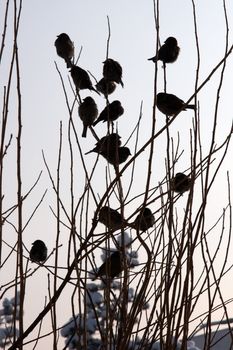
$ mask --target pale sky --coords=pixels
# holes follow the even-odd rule
[[[77,55],[82,46],[82,52],[78,65],[89,71],[99,80],[102,75],[102,63],[106,56],[106,42],[108,34],[107,15],[109,16],[111,27],[111,35],[109,56],[122,64],[124,88],[118,87],[112,99],[120,99],[126,113],[118,120],[119,133],[124,143],[128,138],[139,117],[140,105],[143,100],[143,117],[139,140],[139,148],[150,138],[153,98],[154,72],[154,64],[146,59],[154,55],[156,46],[156,34],[154,21],[152,0],[121,0],[117,1],[109,0],[73,0],[65,1],[59,0],[23,1],[20,31],[18,39],[21,75],[23,132],[22,143],[23,192],[27,191],[35,181],[40,171],[43,170],[42,178],[31,197],[31,201],[25,202],[24,220],[26,221],[45,190],[49,189],[46,197],[34,218],[24,232],[24,242],[29,250],[32,242],[39,238],[45,241],[50,252],[54,248],[56,236],[56,222],[49,207],[56,208],[56,200],[42,157],[43,150],[52,173],[56,175],[57,159],[59,140],[59,125],[62,120],[64,143],[63,148],[61,178],[61,195],[65,203],[69,204],[69,161],[67,136],[68,115],[59,76],[55,68],[55,60],[64,79],[70,103],[74,100],[68,79],[68,71],[62,59],[57,56],[54,44],[57,35],[66,32],[74,43]],[[197,58],[191,0],[160,0],[160,39],[162,44],[170,35],[176,37],[181,50],[178,60],[173,64],[167,66],[167,91],[175,94],[186,101],[194,92]],[[205,79],[219,61],[224,57],[225,43],[225,26],[222,0],[196,1],[197,20],[201,60],[199,84]],[[216,100],[216,88],[219,83],[219,71],[199,94],[201,127],[203,154],[206,155],[209,147]],[[226,171],[230,171],[230,179],[232,179],[232,145],[216,181],[216,185],[209,196],[208,211],[206,232],[222,213],[222,209],[227,203],[227,192]],[[231,55],[228,60],[220,97],[219,116],[217,127],[217,140],[220,144],[229,132],[232,121],[232,82],[233,60]],[[44,298],[47,293],[47,271],[42,269],[28,281],[28,290],[26,290],[25,327],[36,317],[44,303]],[[181,113],[170,128],[171,134],[177,142],[177,132],[180,132],[180,149],[185,152],[176,166],[177,173],[190,167],[190,132],[193,114],[190,110]],[[16,142],[16,116],[12,101],[12,107],[9,112],[8,134],[14,133],[12,146],[8,153],[5,169],[7,174],[4,180],[6,188],[5,208],[15,203],[16,174],[14,162]],[[156,186],[165,175],[166,139],[164,134],[156,140],[154,161],[151,187]],[[147,162],[148,151],[146,151],[138,158],[132,197],[144,191],[145,175],[143,162]],[[10,41],[12,28],[9,21],[9,30],[6,42],[6,49],[1,68],[1,97],[9,68],[8,53],[12,49]],[[82,125],[75,106],[74,119],[80,138],[80,143],[84,153],[94,147],[95,140],[89,131],[86,139],[81,138]],[[105,161],[100,158],[93,181],[96,191],[102,194],[105,187]],[[61,297],[58,306],[58,326],[62,326],[71,316],[70,308],[59,307],[66,304],[70,293],[66,291]],[[78,162],[76,172],[77,181],[75,190],[78,198],[84,186],[84,174]],[[233,14],[231,1],[226,1],[229,25],[229,47],[232,43]],[[222,286],[225,299],[233,296],[228,283],[233,279],[231,270]],[[85,90],[81,95],[95,98],[100,112],[105,106],[104,98]],[[13,228],[7,228],[4,238],[8,243],[13,244],[16,238]],[[163,91],[163,78],[162,63],[159,61],[158,91]],[[95,129],[99,137],[104,136],[107,125],[99,123]],[[157,113],[157,131],[165,124],[165,117],[160,113]],[[96,159],[95,155],[87,155],[87,167],[90,171]],[[61,229],[61,240],[66,248],[68,238],[68,231]],[[187,195],[183,195],[176,207],[182,211],[185,206]],[[50,340],[41,340],[37,349],[41,350],[48,345]],[[61,252],[61,266],[66,264],[65,248]],[[3,270],[4,282],[9,279],[9,270]],[[134,146],[134,138],[127,144],[133,152]],[[224,245],[219,257],[219,263],[224,257]],[[13,297],[13,289],[4,296]],[[151,207],[154,211],[158,208],[156,203]],[[199,308],[200,313],[205,307],[204,303]],[[202,269],[197,260],[197,270]],[[65,339],[60,339],[61,349]],[[0,14],[4,7],[1,1]],[[125,212],[130,215],[130,206]],[[215,240],[209,242],[215,247]],[[197,188],[196,197],[200,198]],[[24,349],[32,349],[30,345]],[[45,325],[42,332],[46,332]]]

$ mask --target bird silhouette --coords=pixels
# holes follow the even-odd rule
[[[56,40],[55,41],[54,45],[55,45],[58,56],[59,56],[64,59],[67,65],[67,68],[71,68],[72,66],[72,60],[74,56],[74,46],[69,36],[65,33],[60,33],[62,34],[58,35]]]
[[[112,81],[109,81],[104,78],[102,78],[98,83],[97,81],[96,87],[97,91],[98,91],[104,95],[106,97],[114,92],[116,88],[116,84]]]
[[[121,254],[122,253],[118,251],[114,251],[109,257],[108,256],[102,265],[99,268],[95,276],[95,278],[102,276],[107,276],[111,278],[112,279],[119,275],[124,269],[124,266]]]
[[[136,218],[133,225],[135,229],[143,231],[145,231],[154,226],[155,220],[154,216],[149,208],[145,207],[146,208],[142,209],[138,216]]]
[[[126,161],[131,154],[131,153],[128,147],[121,147],[114,149],[110,149],[106,152],[103,152],[102,150],[101,154],[108,162],[109,163],[115,166],[116,166]]]
[[[151,61],[155,62],[159,60],[163,62],[164,64],[168,63],[172,63],[176,61],[179,54],[180,50],[179,46],[178,46],[176,38],[172,37],[168,37],[165,42],[160,48],[158,51],[158,54],[153,57],[148,59],[149,60],[153,60]]]
[[[83,102],[79,105],[78,112],[81,119],[83,123],[83,128],[82,137],[86,137],[87,131],[88,126],[91,126],[96,118],[98,114],[98,109],[96,104],[93,98],[89,96],[85,98],[84,98]]]
[[[127,223],[126,222],[118,211],[113,209],[108,206],[104,206],[100,209],[99,214],[99,222],[100,222],[105,225],[108,229],[112,230],[116,230],[126,226]]]
[[[101,138],[101,139],[97,141],[96,145],[93,149],[86,153],[87,154],[94,152],[99,154],[104,153],[102,154],[107,154],[110,152],[112,152],[120,147],[121,143],[120,139],[122,138],[116,133],[111,133],[113,134],[110,134]]]
[[[189,177],[182,173],[178,173],[171,179],[170,184],[170,188],[171,190],[176,192],[182,194],[185,192],[190,190],[192,183],[191,179]]]
[[[122,81],[122,68],[120,64],[116,61],[110,58],[107,58],[103,63],[103,77],[108,81],[115,82],[118,84],[120,83],[123,88],[124,86],[124,85]]]
[[[117,119],[124,113],[124,109],[122,106],[120,101],[116,100],[111,103],[107,105],[104,109],[99,115],[98,119],[93,123],[93,127],[94,126],[101,121],[105,122],[110,121],[112,122],[113,121]]]
[[[47,248],[45,244],[42,240],[37,240],[32,243],[32,247],[30,251],[30,255],[29,255],[32,262],[42,262],[46,260],[47,256]]]
[[[79,90],[88,89],[92,91],[94,91],[99,94],[99,93],[93,86],[87,71],[76,65],[72,65],[72,67],[70,71],[72,79],[76,88],[76,91],[78,94]]]
[[[190,109],[196,110],[195,109],[195,105],[192,104],[186,105],[184,108],[185,102],[176,96],[172,94],[166,93],[158,93],[156,99],[157,108],[164,114],[168,116],[170,116],[174,115],[183,110]]]

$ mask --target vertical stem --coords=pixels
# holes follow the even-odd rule
[[[19,273],[20,283],[20,292],[19,315],[19,336],[23,336],[22,335],[24,331],[23,325],[24,303],[25,285],[23,265],[23,246],[22,233],[23,233],[22,226],[22,188],[21,165],[21,147],[22,125],[22,117],[21,113],[22,109],[21,102],[20,72],[18,51],[17,40],[18,31],[19,27],[19,23],[22,6],[22,2],[20,0],[18,14],[17,11],[17,2],[18,1],[14,0],[14,47],[16,67],[17,90],[18,110],[18,121],[17,144],[17,198],[18,212],[18,233],[17,256],[17,265]],[[23,349],[22,345],[20,345],[19,349]]]
[[[2,212],[3,208],[2,204],[3,200],[3,191],[2,184],[3,186],[2,180],[3,182],[3,164],[4,150],[4,146],[6,127],[7,118],[5,118],[7,114],[6,112],[7,108],[6,99],[6,88],[4,87],[3,107],[2,116],[1,138],[0,147],[0,216],[2,219]],[[2,57],[5,45],[5,39],[7,28],[8,11],[9,5],[9,0],[8,0],[6,4],[5,14],[4,19],[4,27],[2,35],[2,39],[0,51],[0,65],[1,63]],[[3,240],[2,231],[2,222],[0,225],[0,265],[1,267],[2,257],[2,238]]]

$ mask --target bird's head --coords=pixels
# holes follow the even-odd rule
[[[166,44],[170,46],[177,46],[177,42],[176,38],[172,37],[168,37],[165,41],[165,45]]]
[[[152,214],[151,210],[150,209],[146,207],[145,209],[144,207],[143,215],[146,216],[151,216]]]
[[[83,101],[83,102],[88,103],[95,103],[94,99],[90,96],[88,96],[84,98]]]
[[[162,93],[158,93],[156,97],[157,101],[157,103],[164,103],[162,102],[166,101],[166,94],[161,92]]]
[[[181,173],[177,173],[175,176],[175,177],[177,180],[181,179],[181,180],[187,177],[185,174]]]
[[[123,147],[121,148],[123,152],[121,152],[125,154],[124,155],[128,157],[129,156],[131,155],[130,149],[127,147]]]
[[[121,102],[118,100],[116,100],[111,103],[114,107],[120,107],[121,106]]]
[[[68,71],[72,74],[73,72],[74,74],[79,73],[81,68],[74,64],[72,64],[70,70]]]
[[[69,36],[67,35],[69,34],[63,33],[60,34],[56,37],[62,40],[70,40]]]
[[[35,245],[39,247],[44,247],[45,245],[43,241],[41,240],[37,240],[33,242],[32,245],[35,246]]]
[[[109,58],[106,59],[106,60],[102,62],[103,64],[113,62],[113,59]]]

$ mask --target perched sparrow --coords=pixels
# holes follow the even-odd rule
[[[120,64],[116,61],[112,59],[109,58],[102,63],[104,63],[103,70],[103,77],[108,81],[115,82],[119,84],[120,83],[123,88],[124,86],[124,85],[122,81],[122,68]]]
[[[118,134],[114,133],[106,136],[102,138],[96,143],[96,147],[95,147],[90,151],[85,154],[88,154],[92,152],[93,152],[97,153],[101,155],[111,164],[115,166],[122,163],[126,161],[129,156],[130,155],[131,155],[129,148],[125,147],[120,147],[121,143],[120,138],[121,138]]]
[[[126,221],[123,219],[121,214],[108,206],[105,206],[101,208],[99,212],[99,222],[100,222],[105,225],[108,229],[116,230],[126,225]]]
[[[174,178],[172,178],[170,182],[170,186],[171,190],[177,192],[181,194],[189,190],[190,190],[191,186],[191,180],[189,177],[182,173],[177,173]]]
[[[99,154],[103,153],[107,155],[110,150],[111,152],[119,148],[121,144],[121,140],[120,142],[121,137],[116,133],[113,133],[103,137],[97,142],[95,147],[90,151],[85,154],[88,154],[94,152]]]
[[[171,63],[175,62],[179,54],[180,50],[180,49],[177,44],[177,40],[173,37],[170,37],[166,39],[165,44],[161,46],[162,47],[158,50],[158,54],[157,55],[153,57],[148,59],[149,60],[153,60],[151,61],[155,62],[158,60],[162,61],[164,64],[167,63]]]
[[[128,147],[120,147],[116,149],[109,149],[108,152],[101,152],[101,155],[111,164],[115,166],[116,166],[126,161],[129,156],[131,155],[130,151]]]
[[[47,248],[44,242],[40,240],[36,240],[32,245],[32,247],[30,251],[30,258],[32,262],[42,262],[46,260],[47,256]]]
[[[116,251],[111,254],[99,268],[97,272],[95,277],[104,276],[104,275],[108,276],[112,279],[117,276],[123,271],[124,267],[123,261],[121,255],[122,254],[118,251]]]
[[[195,105],[193,105],[191,104],[184,107],[185,104],[184,101],[175,96],[176,95],[165,93],[158,93],[157,95],[157,99],[156,104],[157,102],[157,108],[164,114],[168,116],[171,116],[176,114],[182,110],[191,109],[195,110]]]
[[[85,98],[84,98],[83,102],[80,104],[78,109],[79,115],[81,119],[83,122],[83,130],[82,137],[86,137],[87,131],[88,126],[91,126],[96,118],[98,114],[98,109],[96,104],[93,98],[89,96]]]
[[[113,81],[109,81],[104,78],[102,78],[96,85],[96,89],[100,92],[105,95],[105,97],[111,94],[115,91],[116,87],[116,85]]]
[[[72,78],[76,88],[76,91],[79,92],[79,90],[88,89],[97,92],[99,95],[99,93],[92,85],[92,83],[88,74],[85,70],[78,66],[74,65],[73,65],[70,71],[71,75]]]
[[[72,66],[72,60],[74,56],[74,46],[68,35],[65,33],[61,33],[63,34],[58,35],[56,40],[55,41],[54,45],[55,45],[58,56],[59,56],[64,59],[67,65],[67,68],[71,68]]]
[[[155,221],[154,215],[152,213],[150,209],[146,207],[146,208],[143,209],[136,218],[133,225],[137,230],[145,231],[147,230],[154,225]]]
[[[94,126],[101,121],[105,122],[107,121],[111,121],[111,122],[117,119],[124,113],[124,109],[121,104],[120,101],[116,100],[111,103],[107,105],[104,109],[99,115],[98,119],[93,123],[93,127]]]

